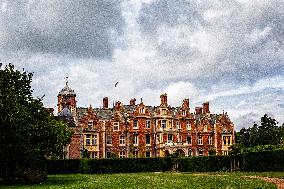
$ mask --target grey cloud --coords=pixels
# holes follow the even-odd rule
[[[62,54],[68,54],[77,57],[91,57],[102,58],[111,57],[115,44],[113,43],[116,36],[122,32],[123,20],[121,14],[120,1],[112,0],[101,1],[97,0],[82,0],[78,1],[56,0],[44,1],[46,0],[34,1],[7,0],[9,1],[2,1],[2,11],[0,11],[0,44],[2,49],[13,51],[22,50],[27,50],[32,52]]]
[[[168,57],[168,62],[171,62],[174,69],[178,64],[185,65],[189,65],[186,69],[189,75],[191,74],[191,65],[195,67],[196,61],[205,68],[210,71],[205,72],[200,67],[200,73],[195,76],[195,82],[209,82],[213,83],[220,80],[229,81],[233,80],[237,83],[255,82],[260,78],[265,78],[277,75],[283,75],[284,71],[284,59],[283,55],[284,49],[283,41],[284,37],[284,15],[283,13],[284,5],[283,1],[277,0],[263,2],[259,1],[254,5],[245,5],[238,1],[206,1],[206,3],[201,1],[173,0],[160,1],[155,1],[151,4],[145,4],[141,10],[138,20],[140,24],[141,30],[150,41],[157,41],[160,34],[158,29],[164,25],[169,29],[184,25],[188,27],[188,31],[189,39],[196,32],[202,30],[207,34],[213,35],[214,43],[210,48],[219,50],[212,58],[205,58],[212,56],[211,51],[202,54],[194,48],[190,46],[190,41],[185,45],[180,45],[180,40],[176,41],[177,46],[174,46],[170,43],[166,41],[154,43],[162,56]],[[205,16],[206,12],[214,10],[221,14],[214,18],[206,20]],[[183,78],[187,78],[186,73]]]
[[[167,24],[169,27],[184,23],[189,24],[194,28],[195,26],[195,22],[197,21],[201,22],[203,20],[197,8],[198,4],[194,1],[176,0],[159,0],[154,2],[151,4],[145,4],[141,10],[140,17],[139,15],[138,21],[142,27],[143,32],[149,33],[156,32],[157,28],[162,24]]]

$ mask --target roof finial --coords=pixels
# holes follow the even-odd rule
[[[66,86],[68,86],[68,76],[65,77],[66,82]]]

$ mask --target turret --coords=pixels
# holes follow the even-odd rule
[[[66,107],[70,110],[73,115],[76,113],[76,94],[68,85],[68,78],[66,78],[66,83],[63,89],[59,92],[57,98],[58,96],[58,105],[57,103],[58,109],[58,113],[59,113]]]

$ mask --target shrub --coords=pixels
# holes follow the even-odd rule
[[[245,155],[244,154],[244,159],[243,170],[248,171],[283,171],[284,169],[284,150],[276,150],[272,151],[267,151],[255,152],[251,152]]]

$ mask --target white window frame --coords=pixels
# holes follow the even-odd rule
[[[119,142],[120,146],[125,146],[125,136],[123,135],[121,135],[119,139]]]
[[[119,122],[113,122],[113,131],[119,131]]]
[[[202,131],[207,132],[208,130],[208,126],[206,124],[204,127],[204,130]]]
[[[176,121],[176,127],[177,129],[181,129],[181,125],[180,121]]]
[[[192,150],[190,149],[188,149],[188,157],[191,157],[192,155]]]
[[[132,153],[134,158],[138,158],[138,154],[139,154],[137,150],[134,150]]]
[[[151,151],[146,151],[145,156],[146,157],[151,157]],[[149,156],[147,156],[147,153],[149,153]]]
[[[98,143],[98,139],[97,135],[92,135],[92,145],[97,145]]]
[[[212,145],[212,138],[213,138],[210,134],[208,137],[208,144],[211,145]]]
[[[163,129],[167,128],[167,120],[161,120],[161,125]]]
[[[192,142],[192,137],[190,136],[187,136],[186,140],[187,144],[190,144],[191,146]],[[190,140],[188,140],[189,138],[190,137]]]
[[[98,158],[98,152],[91,152],[90,154],[90,158]]]
[[[93,126],[93,120],[88,120],[88,125],[87,123],[88,127],[88,128],[92,128]]]
[[[199,135],[198,138],[198,145],[203,145],[203,136]]]
[[[168,134],[167,139],[168,137],[168,143],[172,143],[173,141],[173,134]],[[169,137],[170,135],[171,137]],[[171,140],[169,139],[171,138]]]
[[[91,140],[91,135],[90,134],[86,134],[85,137],[85,142],[86,146],[90,146],[92,141]],[[87,142],[88,141],[90,142]]]
[[[146,128],[149,128],[147,129],[151,128],[151,120],[146,120]]]
[[[186,110],[182,110],[182,116],[186,116]]]
[[[108,145],[112,145],[112,136],[111,135],[107,135],[106,138],[106,144]]]
[[[227,136],[223,136],[223,145],[226,146],[227,146]]]
[[[144,108],[140,108],[139,111],[140,114],[144,114],[145,113],[145,109]]]
[[[179,132],[178,135],[178,142],[182,142],[182,136]]]
[[[135,134],[134,133],[133,140],[133,144],[134,146],[138,146],[139,142],[139,136]]]
[[[203,149],[199,149],[198,152],[198,156],[204,156],[204,150]],[[203,153],[200,153],[201,152]]]
[[[231,144],[231,136],[227,136],[228,141],[227,142],[228,146],[232,145]]]
[[[137,121],[139,120],[133,120],[133,129],[138,129],[139,122]],[[135,125],[135,123],[136,123],[136,124]]]
[[[145,139],[146,145],[151,145],[151,135],[150,134],[146,134]],[[149,135],[149,141],[148,143],[147,138]]]
[[[189,121],[186,121],[186,126],[187,130],[191,130],[191,125]]]
[[[124,151],[120,151],[119,156],[119,158],[125,158],[126,156],[126,151],[122,150]]]

